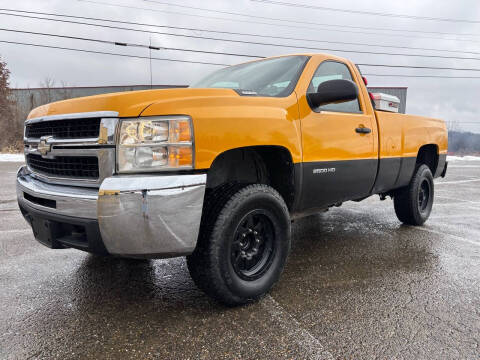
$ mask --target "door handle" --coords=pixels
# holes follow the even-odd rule
[[[356,132],[360,134],[367,134],[371,133],[371,129],[366,127],[359,127],[355,129]]]

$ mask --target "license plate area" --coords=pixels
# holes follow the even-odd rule
[[[37,217],[33,217],[31,220],[31,224],[34,235],[37,240],[43,244],[53,249],[65,248],[70,246],[83,247],[88,247],[88,243],[86,230],[84,226],[58,222]]]

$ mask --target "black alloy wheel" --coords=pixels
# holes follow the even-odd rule
[[[275,249],[274,245],[275,237],[273,226],[268,216],[262,210],[258,209],[250,212],[241,220],[239,225],[236,230],[231,247],[231,262],[234,270],[237,275],[244,280],[251,281],[257,279],[262,276],[271,264],[274,255]]]
[[[429,217],[431,213],[434,200],[434,183],[431,169],[427,165],[423,164],[416,168],[409,185],[396,191],[394,195],[394,204],[395,212],[399,220],[405,224],[418,226],[424,224]]]
[[[235,306],[258,300],[277,282],[284,268],[290,250],[291,236],[291,222],[288,208],[280,194],[270,186],[263,184],[226,184],[210,192],[206,197],[199,239],[195,251],[187,257],[187,264],[192,278],[197,286],[212,297],[229,306]]]
[[[424,179],[420,185],[418,193],[418,208],[419,212],[424,213],[426,210],[430,201],[430,195],[431,191],[430,184],[427,179]]]

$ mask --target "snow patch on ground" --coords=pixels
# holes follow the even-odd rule
[[[0,162],[23,162],[25,161],[24,154],[6,154],[0,153]]]
[[[480,161],[480,156],[447,156],[447,161]]]

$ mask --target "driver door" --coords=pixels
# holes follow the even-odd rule
[[[378,161],[374,136],[377,136],[375,119],[373,114],[367,114],[362,107],[362,102],[358,99],[346,102],[326,105],[314,109],[310,105],[303,106],[304,112],[301,116],[303,155],[303,186],[301,206],[304,210],[314,208],[329,206],[343,201],[361,198],[370,194],[376,177]],[[307,93],[315,91],[322,82],[335,79],[343,79],[355,81],[347,64],[337,61],[326,60],[322,62],[315,72],[308,88]],[[306,93],[302,99],[306,102]],[[369,128],[371,132],[367,133]]]

